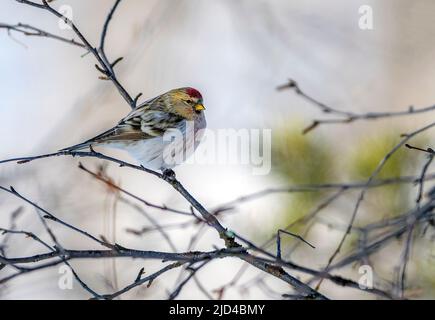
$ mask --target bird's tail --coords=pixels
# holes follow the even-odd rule
[[[77,151],[92,147],[93,146],[98,145],[102,143],[104,143],[104,138],[110,137],[115,131],[116,133],[116,127],[114,127],[94,137],[79,144],[74,145],[60,150],[58,151]]]

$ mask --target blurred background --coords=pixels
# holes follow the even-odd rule
[[[428,122],[431,114],[374,121],[322,126],[304,136],[302,129],[324,114],[291,91],[277,91],[276,87],[291,78],[296,80],[304,91],[321,101],[339,109],[357,112],[406,110],[409,106],[422,107],[433,104],[435,72],[433,60],[435,28],[433,21],[434,2],[395,0],[375,1],[201,0],[129,0],[121,3],[111,23],[106,41],[108,59],[125,58],[116,67],[118,79],[133,96],[142,91],[143,101],[176,87],[191,86],[200,90],[204,97],[208,126],[211,130],[250,128],[272,129],[272,171],[267,175],[253,175],[249,165],[187,164],[176,167],[177,177],[194,196],[209,209],[244,195],[267,188],[299,184],[366,180],[382,158],[400,139],[400,134],[411,131]],[[52,152],[91,137],[112,126],[130,109],[111,82],[99,80],[94,58],[82,49],[54,40],[0,31],[0,119],[0,159]],[[188,211],[190,206],[170,186],[152,176],[92,159],[76,159],[61,157],[32,162],[24,165],[10,163],[0,165],[0,186],[13,185],[17,190],[60,218],[95,235],[101,235],[128,248],[165,251],[211,250],[213,245],[222,245],[215,232],[190,223],[186,217],[150,209],[119,194],[77,167],[80,160],[90,170],[97,171],[146,200]],[[273,236],[277,230],[308,214],[326,194],[320,193],[271,195],[239,205],[218,217],[224,225],[259,244]],[[207,299],[198,282],[214,297],[256,299],[278,298],[289,289],[283,282],[265,277],[248,267],[232,286],[219,290],[234,278],[243,263],[235,259],[222,259],[209,264],[182,290],[179,299]],[[296,240],[290,237],[283,243],[292,261],[320,270],[338,245],[358,194],[349,193],[324,210],[308,231],[304,224],[292,228],[316,246],[315,250],[305,246],[294,247]],[[143,266],[148,274],[159,269],[160,261],[122,259],[71,261],[81,278],[95,290],[108,293],[131,282]],[[80,299],[90,296],[76,282],[72,291],[58,288],[59,268],[55,267],[19,277],[0,287],[0,299]],[[356,223],[365,224],[402,213],[413,206],[418,189],[412,185],[389,186],[368,194]],[[434,243],[426,238],[412,252],[408,280],[413,298],[435,298]],[[102,25],[113,2],[108,0],[88,1],[54,1],[53,6],[69,5],[72,9],[74,22],[91,43],[98,44]],[[66,37],[73,37],[72,31],[60,29],[58,19],[46,12],[8,0],[0,2],[0,22],[13,24],[23,22]],[[11,213],[22,205],[23,209],[16,221],[19,229],[25,229],[48,239],[34,209],[7,194],[0,193],[0,227],[9,227]],[[419,174],[424,160],[420,155],[402,149],[381,172],[380,178]],[[132,299],[165,299],[178,282],[180,271],[174,270],[155,281],[148,290],[145,286],[121,296]],[[393,281],[401,250],[398,242],[386,248],[374,260],[376,283]],[[94,244],[56,224],[50,224],[63,246],[72,249],[97,248]],[[8,256],[37,254],[44,250],[25,237],[15,236],[6,249]],[[362,291],[340,287],[325,281],[321,290],[331,298],[374,299]],[[373,7],[373,30],[361,30],[358,24],[362,4]],[[359,278],[357,266],[349,266],[337,272],[354,280]],[[176,226],[167,230],[170,242],[153,229],[155,220],[161,225]],[[127,154],[107,149],[105,153],[133,162]],[[420,136],[417,144],[428,144],[433,133]],[[352,250],[353,242],[349,241],[343,254]]]

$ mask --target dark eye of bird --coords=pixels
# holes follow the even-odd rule
[[[188,101],[187,99],[187,103],[191,104],[192,102],[193,104],[193,101],[189,99]]]

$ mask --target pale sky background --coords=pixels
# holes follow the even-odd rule
[[[338,0],[331,1],[245,0],[146,0],[130,0],[122,2],[111,23],[105,49],[111,59],[125,57],[116,67],[118,78],[132,95],[142,92],[144,98],[150,98],[175,87],[190,86],[198,88],[204,97],[209,128],[270,128],[290,124],[295,120],[308,124],[313,116],[321,117],[317,110],[291,92],[277,92],[275,88],[290,77],[298,81],[302,88],[324,102],[350,111],[404,110],[410,105],[424,107],[434,102],[435,65],[433,61],[435,28],[433,24],[434,1],[376,1]],[[113,125],[130,110],[111,83],[99,80],[93,55],[82,56],[84,50],[54,40],[13,34],[10,38],[4,30],[0,30],[0,120],[0,158],[51,152],[88,138]],[[23,165],[8,164],[0,166],[0,185],[11,185],[54,213],[94,234],[101,234],[104,227],[104,212],[110,209],[110,197],[105,194],[103,186],[76,168],[78,159],[57,158]],[[274,175],[254,176],[248,166],[184,165],[176,169],[179,180],[208,208],[248,193],[282,183]],[[87,294],[76,282],[74,290],[60,291],[57,286],[58,270],[54,268],[9,283],[1,298],[87,298]],[[123,186],[156,203],[167,203],[188,209],[184,201],[164,183],[148,176],[110,165],[109,171]],[[250,235],[261,232],[262,227],[273,226],[281,204],[268,198],[243,207],[243,214],[229,216],[223,223],[242,234]],[[92,44],[97,44],[104,19],[112,3],[108,0],[84,1],[54,1],[56,9],[62,4],[71,6],[75,23]],[[57,19],[49,13],[7,0],[0,0],[0,23],[27,23],[60,35],[71,36],[69,31],[60,30]],[[142,226],[142,217],[121,204],[118,210],[117,241],[129,247],[154,250],[169,250],[157,233],[141,239],[125,234],[125,227]],[[199,276],[212,289],[230,280],[240,266],[240,262],[227,259],[210,264]],[[86,262],[74,262],[81,274],[96,290],[107,291],[101,280],[110,263],[100,260],[91,269]],[[357,123],[352,130],[345,126],[321,128],[313,135],[330,137],[344,148],[351,137],[348,132],[364,132],[368,125]],[[166,290],[170,291],[179,272],[173,272],[167,279],[158,281],[155,290],[131,292],[126,298],[165,298]],[[119,281],[126,285],[142,266],[158,268],[159,263],[123,260],[118,263]],[[375,29],[363,31],[358,26],[358,7],[368,4],[373,7]],[[0,202],[6,209],[0,219],[2,225],[8,223],[8,214],[20,203],[8,195],[0,194]],[[55,226],[64,243],[77,248],[92,245]],[[20,221],[25,227],[43,232],[31,208]],[[204,298],[193,283],[183,291],[179,298]],[[205,250],[220,242],[211,231],[197,248]],[[357,291],[344,294],[326,285],[330,297],[362,297]],[[192,229],[170,233],[176,243],[186,243],[186,236]],[[22,238],[14,244],[20,251],[38,252]],[[163,224],[178,221],[176,217],[155,215]],[[266,298],[264,291],[252,290],[248,298]],[[406,121],[405,126],[426,121],[423,115]],[[332,248],[340,234],[328,234]],[[228,291],[226,298],[240,298],[238,291]],[[89,167],[94,169],[95,160],[81,159]],[[118,152],[107,151],[131,161],[128,156]],[[278,288],[285,288],[281,282],[272,282]],[[317,241],[326,234],[319,231]]]

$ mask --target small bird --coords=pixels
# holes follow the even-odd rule
[[[171,90],[145,102],[135,108],[114,127],[84,142],[61,150],[62,151],[77,151],[96,146],[105,146],[124,150],[130,153],[140,164],[149,169],[160,170],[165,173],[188,158],[194,152],[202,137],[206,124],[204,112],[203,98],[199,91],[190,87],[186,87]],[[179,132],[183,139],[168,139],[165,135]]]

